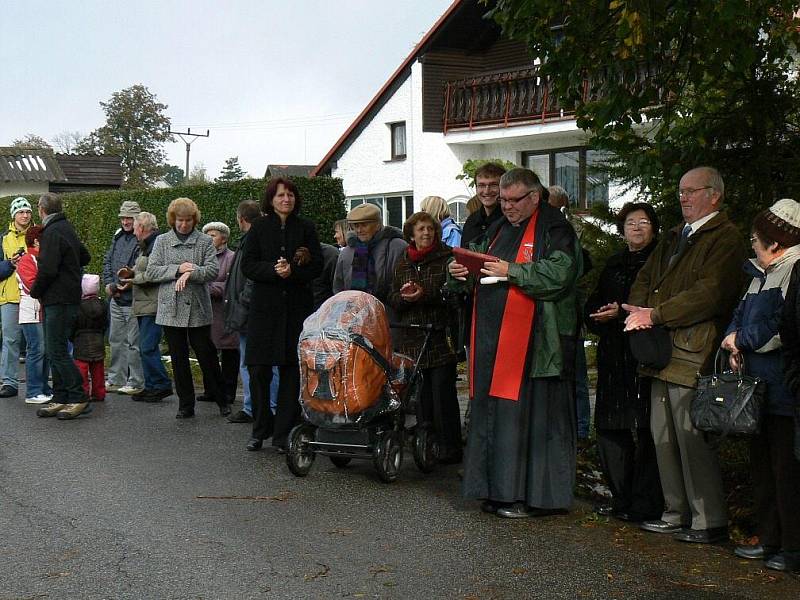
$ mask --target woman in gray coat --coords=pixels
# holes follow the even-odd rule
[[[147,279],[159,283],[158,303],[156,323],[162,326],[168,343],[179,403],[178,419],[194,417],[195,393],[189,361],[189,344],[194,351],[203,373],[204,381],[213,389],[206,389],[205,394],[213,397],[218,404],[221,415],[226,416],[231,413],[222,386],[222,376],[210,334],[212,315],[210,295],[206,284],[214,280],[219,270],[215,249],[210,237],[196,230],[201,215],[195,203],[186,197],[171,201],[167,211],[167,220],[171,230],[156,239],[147,267]]]

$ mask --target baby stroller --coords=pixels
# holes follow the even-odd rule
[[[430,473],[436,464],[436,439],[429,427],[417,424],[418,403],[413,401],[421,376],[419,361],[426,351],[433,326],[403,326],[426,330],[423,347],[416,360],[392,352],[390,327],[383,304],[372,295],[356,291],[343,291],[329,299],[305,321],[298,346],[301,381],[300,399],[305,421],[294,428],[289,435],[286,458],[289,469],[297,476],[307,476],[317,454],[328,456],[336,467],[343,468],[354,459],[371,459],[381,480],[388,483],[397,479],[402,463],[406,435],[411,435],[414,460],[421,471]]]

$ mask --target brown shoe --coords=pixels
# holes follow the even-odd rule
[[[73,419],[83,414],[91,412],[91,404],[88,402],[83,402],[81,403],[73,403],[65,405],[64,408],[57,413],[57,418],[61,420],[66,420]]]
[[[56,416],[58,412],[65,408],[68,405],[61,403],[53,402],[49,402],[43,407],[38,409],[36,413],[38,417],[51,417]]]

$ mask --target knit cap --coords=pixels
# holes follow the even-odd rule
[[[230,228],[225,224],[221,222],[210,222],[203,226],[202,231],[203,233],[207,233],[211,230],[216,230],[223,234],[226,238],[230,238]]]
[[[97,296],[99,293],[99,285],[100,279],[98,274],[84,274],[81,281],[82,297],[87,298],[85,297]]]
[[[800,204],[792,199],[781,199],[755,217],[753,224],[753,231],[762,233],[775,241],[781,246],[785,248],[800,244]]]
[[[17,197],[11,202],[10,209],[10,213],[12,218],[19,212],[23,210],[32,211],[31,205],[27,199],[23,197]]]

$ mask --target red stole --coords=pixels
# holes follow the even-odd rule
[[[502,318],[489,395],[518,402],[524,375],[527,356],[535,314],[535,300],[523,293],[517,286],[509,286],[507,298]],[[514,262],[519,263],[533,262],[535,247],[535,233],[538,211],[537,209],[530,219],[520,242]],[[476,309],[477,301],[473,305],[472,338],[473,342],[470,349],[470,397],[474,397],[474,364]]]

